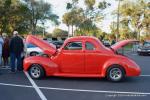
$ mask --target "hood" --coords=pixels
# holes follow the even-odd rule
[[[55,45],[51,44],[47,42],[32,35],[28,35],[26,39],[26,42],[29,43],[33,44],[37,46],[41,49],[42,49],[44,53],[52,55],[55,54],[57,49],[56,49]]]
[[[125,40],[118,42],[110,47],[115,51],[116,51],[121,48],[129,44],[139,42],[136,40]]]

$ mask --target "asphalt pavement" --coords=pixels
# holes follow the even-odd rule
[[[123,82],[115,83],[105,80],[107,79],[89,78],[72,78],[52,77],[46,77],[40,80],[33,80],[29,77],[27,73],[22,72],[18,72],[14,74],[9,73],[9,69],[0,69],[0,100],[149,100],[150,96],[150,56],[139,56],[136,54],[134,54],[133,53],[128,55],[129,57],[139,64],[142,70],[142,73],[140,77],[134,77],[126,78]]]

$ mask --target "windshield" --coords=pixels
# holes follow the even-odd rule
[[[149,45],[150,47],[150,42],[144,42],[144,46],[148,47]]]

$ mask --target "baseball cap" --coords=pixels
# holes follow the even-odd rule
[[[17,35],[18,33],[18,31],[14,31],[13,34],[13,35]]]

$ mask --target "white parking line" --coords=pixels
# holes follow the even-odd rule
[[[132,54],[133,56],[137,56],[139,54]]]
[[[95,90],[91,90],[77,89],[71,89],[63,88],[59,88],[45,87],[38,87],[41,89],[54,90],[63,91],[67,91],[80,92],[84,92],[97,93],[106,93],[119,94],[130,94],[143,95],[150,95],[150,93],[142,92],[128,92],[114,91],[107,91]]]
[[[78,92],[82,92],[97,93],[104,93],[119,94],[127,94],[142,95],[150,95],[150,93],[148,92],[130,92],[116,91],[110,91],[96,90],[91,90],[79,89],[75,89],[61,88],[46,87],[39,87],[37,88],[48,90],[52,90],[65,91]],[[10,86],[17,87],[32,88],[34,88],[34,86],[24,85],[11,84],[1,83],[0,84],[1,85]],[[44,100],[43,98],[42,100]]]
[[[150,77],[150,75],[139,75],[142,77]]]
[[[36,91],[37,92],[41,99],[42,100],[47,100],[47,98],[45,96],[36,84],[32,79],[27,72],[24,72],[27,77],[31,83],[33,87]]]
[[[22,85],[12,84],[3,83],[0,83],[0,85],[7,86],[20,87],[27,88],[25,87],[29,88],[33,88],[33,86],[26,85]]]

